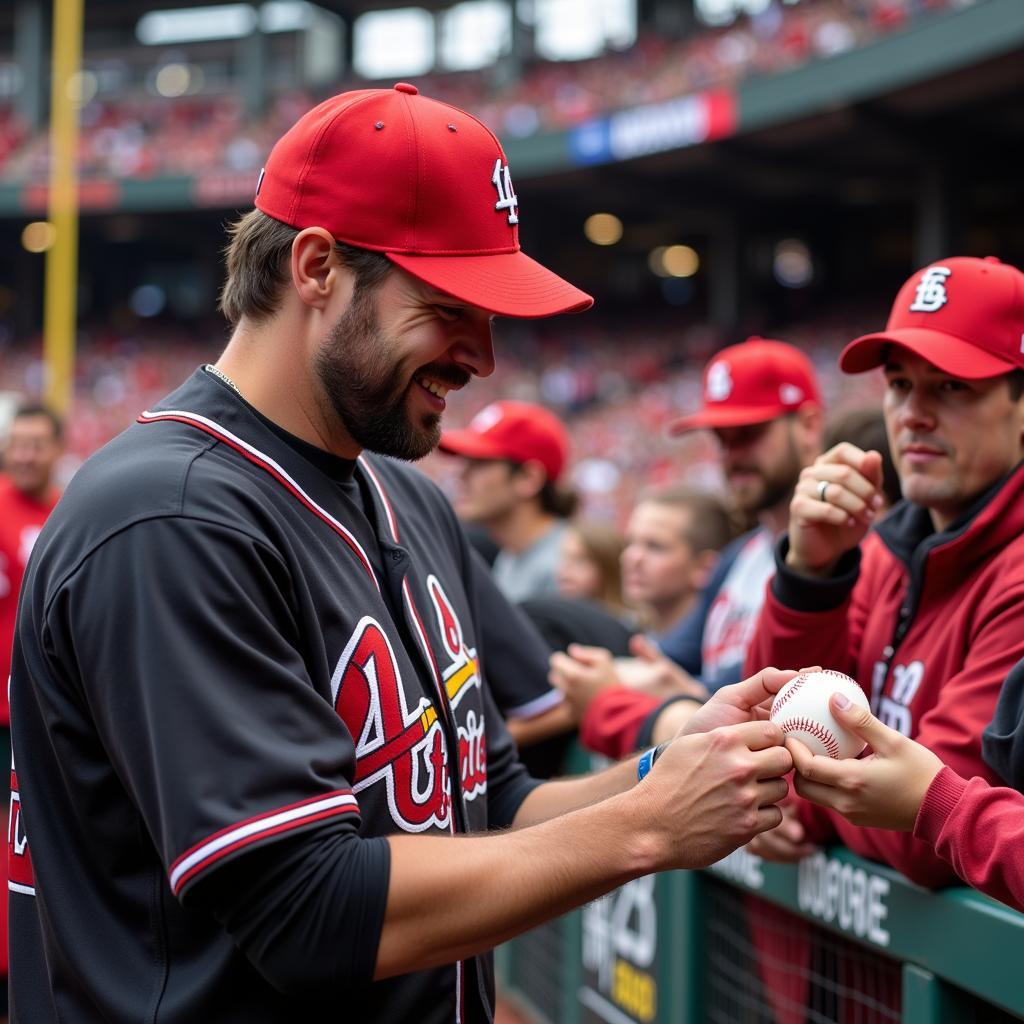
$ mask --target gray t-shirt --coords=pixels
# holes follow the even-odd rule
[[[502,549],[496,557],[493,567],[494,579],[507,598],[516,603],[531,598],[557,594],[556,572],[561,556],[562,538],[567,525],[563,522],[558,522],[531,546],[517,554]]]

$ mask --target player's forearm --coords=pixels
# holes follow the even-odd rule
[[[631,879],[656,869],[659,864],[657,841],[632,818],[629,797],[617,797],[531,828],[486,836],[452,838],[424,836],[390,837],[391,863],[386,915],[378,952],[375,979],[452,962],[474,955],[601,895]]]
[[[546,739],[569,732],[575,728],[576,724],[569,705],[564,700],[546,711],[533,717],[521,719],[510,718],[506,722],[507,729],[519,748],[526,747]]]
[[[533,825],[625,792],[637,783],[637,757],[632,757],[605,770],[586,775],[547,782],[533,790],[525,799],[517,812],[513,825],[517,829]]]

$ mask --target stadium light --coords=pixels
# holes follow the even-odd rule
[[[502,0],[468,0],[456,4],[440,15],[441,21],[440,61],[445,68],[451,70],[472,70],[489,66],[510,50],[512,37],[512,8]]]
[[[537,54],[546,59],[571,61],[585,59],[598,55],[608,47],[615,49],[626,49],[635,42],[637,27],[636,0],[534,0],[533,19]]]
[[[601,246],[608,246],[616,244],[623,236],[623,223],[616,215],[608,213],[595,213],[586,219],[584,226],[584,234],[591,243]]]
[[[259,8],[259,22],[261,30],[265,33],[275,33],[301,31],[310,28],[314,21],[314,6],[304,0],[269,0]]]
[[[155,284],[143,284],[134,289],[129,298],[129,306],[134,313],[141,318],[152,318],[162,312],[166,305],[166,294],[163,288]]]
[[[354,50],[353,65],[358,74],[368,79],[381,79],[399,75],[417,75],[426,73],[433,67],[435,56],[435,38],[433,17],[424,8],[406,7],[364,14],[355,21],[353,33]]]
[[[157,71],[154,81],[155,89],[159,95],[169,98],[175,98],[185,95],[189,90],[192,79],[191,72],[188,66],[182,63],[173,62],[164,65]]]
[[[763,14],[771,7],[771,0],[694,0],[694,10],[699,20],[710,26],[721,27],[730,25],[742,15],[752,17]],[[786,0],[787,6],[799,1],[797,0]]]
[[[86,70],[80,70],[71,76],[67,83],[66,92],[68,98],[71,102],[79,107],[84,106],[94,98],[98,90],[98,78],[93,72]]]
[[[649,267],[657,276],[665,278],[689,278],[696,274],[700,265],[699,255],[691,246],[677,244],[669,246],[659,246],[651,251],[648,258]]]
[[[22,232],[21,243],[24,249],[31,253],[38,254],[48,251],[53,245],[56,240],[56,230],[53,224],[46,221],[35,221],[26,225]]]
[[[258,21],[256,10],[249,4],[237,3],[212,6],[147,12],[141,17],[136,26],[136,37],[143,45],[161,45],[248,37],[255,29]]]
[[[775,246],[773,258],[773,273],[777,282],[784,287],[794,289],[806,287],[812,281],[814,274],[813,258],[807,244],[797,239],[784,239]]]

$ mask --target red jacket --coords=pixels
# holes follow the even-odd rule
[[[982,758],[982,732],[992,718],[1003,681],[1024,654],[1024,463],[977,501],[972,509],[946,533],[934,534],[927,510],[909,503],[900,504],[865,540],[859,553],[847,555],[833,579],[817,582],[796,575],[784,566],[785,538],[777,555],[777,570],[746,662],[751,672],[765,665],[788,667],[817,664],[849,673],[863,686],[881,720],[930,748],[959,775],[998,782],[998,775]],[[952,869],[928,844],[912,835],[853,826],[836,813],[801,802],[800,812],[812,842],[837,837],[856,853],[888,863],[917,883],[934,887],[954,881]]]
[[[952,865],[958,876],[970,885],[1024,912],[1024,794],[1010,788],[989,786],[982,778],[964,779],[947,766],[936,777],[925,796],[914,829],[914,836],[932,846],[938,854]]]
[[[9,719],[7,688],[18,598],[25,568],[32,548],[42,526],[58,499],[55,492],[40,502],[16,489],[7,477],[0,476],[0,684],[0,726],[7,727]]]

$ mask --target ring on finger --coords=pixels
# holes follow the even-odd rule
[[[818,482],[817,487],[817,496],[819,501],[826,502],[826,492],[831,482],[823,480]]]

